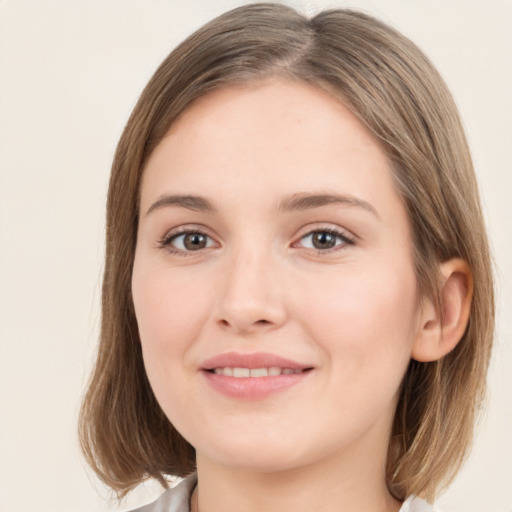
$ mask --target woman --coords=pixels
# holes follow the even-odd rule
[[[489,253],[469,151],[451,95],[430,62],[409,40],[375,19],[349,10],[326,11],[309,20],[281,4],[255,4],[236,9],[206,24],[169,55],[147,85],[120,140],[113,166],[107,208],[107,250],[103,294],[103,323],[98,360],[82,410],[81,433],[85,455],[103,480],[122,495],[148,477],[157,478],[165,487],[167,475],[192,476],[144,510],[296,510],[421,511],[454,476],[466,453],[484,386],[492,340],[494,309]]]

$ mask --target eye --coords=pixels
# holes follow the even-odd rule
[[[206,234],[199,231],[184,231],[177,233],[172,233],[164,237],[160,242],[160,246],[168,249],[172,252],[192,252],[197,251],[214,246],[215,244],[214,240]]]
[[[344,234],[336,230],[326,229],[321,229],[310,232],[301,238],[297,245],[307,248],[322,251],[324,251],[348,244],[353,245],[354,241]]]

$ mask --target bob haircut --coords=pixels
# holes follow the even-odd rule
[[[494,329],[494,299],[491,262],[473,166],[463,128],[448,88],[427,58],[410,40],[380,21],[356,11],[341,9],[324,11],[309,19],[287,6],[261,2],[237,8],[206,24],[183,42],[162,63],[145,88],[123,132],[114,157],[107,202],[106,257],[102,295],[102,324],[97,362],[82,405],[79,430],[83,453],[100,478],[122,497],[143,480],[153,477],[167,488],[167,475],[185,476],[195,470],[195,449],[178,433],[159,407],[146,376],[131,292],[131,278],[138,222],[140,186],[146,161],[178,116],[196,99],[218,88],[248,85],[273,77],[311,84],[330,93],[348,107],[373,134],[383,147],[392,166],[394,183],[408,211],[414,247],[414,262],[419,292],[442,312],[439,263],[457,257],[467,261],[474,279],[474,292],[469,321],[464,336],[455,349],[439,361],[422,363],[412,360],[403,380],[389,443],[386,479],[391,493],[400,500],[413,493],[431,499],[452,480],[464,459],[472,439],[475,420],[483,398]]]

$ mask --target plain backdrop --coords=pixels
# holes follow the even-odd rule
[[[213,16],[242,3],[228,0],[0,0],[0,421],[0,512],[74,512],[119,510],[106,491],[83,465],[78,448],[76,422],[80,399],[92,362],[98,333],[104,226],[104,206],[109,169],[117,140],[140,91],[159,63],[177,43]],[[512,194],[512,0],[355,0],[345,1],[287,2],[310,13],[333,6],[349,6],[371,12],[410,36],[433,60],[450,86],[460,108],[474,156],[497,266],[499,316],[496,347],[489,379],[490,398],[470,459],[449,491],[437,503],[446,512],[511,512],[512,508],[512,218],[510,205]],[[156,485],[147,485],[135,492],[121,507],[122,511],[151,499],[161,491]]]

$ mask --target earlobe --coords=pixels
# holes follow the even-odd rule
[[[416,360],[422,362],[434,361],[440,359],[454,349],[464,334],[469,318],[473,292],[473,282],[471,270],[464,260],[456,258],[440,264],[440,268],[443,279],[440,292],[441,305],[441,312],[437,311],[434,304],[430,301],[424,305],[421,314],[420,322],[413,346],[411,357]]]

